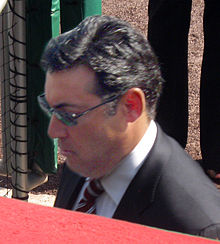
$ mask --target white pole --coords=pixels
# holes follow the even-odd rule
[[[11,140],[10,133],[10,113],[9,115],[10,107],[10,103],[9,96],[10,92],[9,79],[10,75],[9,68],[9,59],[8,36],[7,32],[8,28],[8,15],[13,13],[9,13],[8,8],[8,4],[7,4],[2,12],[0,16],[0,28],[2,32],[0,36],[0,69],[1,91],[1,112],[2,134],[2,144],[3,156],[3,160],[0,161],[0,174],[3,175],[7,176],[11,175],[11,165],[10,160],[11,156],[10,141]]]
[[[12,197],[24,200],[28,199],[27,183],[28,173],[28,163],[27,140],[27,100],[26,77],[26,39],[25,6],[25,0],[9,0],[10,7],[13,13],[13,18],[9,20],[11,22],[11,26],[14,26],[9,31],[9,45],[10,67],[10,110],[11,132],[11,147],[12,155],[11,159],[12,173],[12,187],[13,185]]]

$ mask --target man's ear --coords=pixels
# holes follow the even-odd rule
[[[130,88],[125,95],[124,100],[125,109],[127,120],[127,122],[133,122],[139,118],[142,114],[143,110],[145,106],[145,97],[143,91],[139,88]]]

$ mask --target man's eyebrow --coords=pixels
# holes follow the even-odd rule
[[[61,103],[62,104],[58,104],[52,107],[55,109],[59,109],[65,107],[79,108],[83,107],[82,106],[75,104]]]

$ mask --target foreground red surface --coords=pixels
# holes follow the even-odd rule
[[[175,233],[125,222],[92,215],[89,215],[71,211],[37,205],[24,202],[13,199],[9,199],[0,197],[1,214],[0,223],[1,228],[0,229],[1,243],[97,243],[132,243],[171,244],[175,243],[182,244],[190,243],[191,244],[215,243],[217,242],[208,239]]]

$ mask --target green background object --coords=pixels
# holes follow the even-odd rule
[[[61,32],[65,32],[69,30],[70,30],[76,26],[85,18],[92,15],[101,15],[102,11],[102,4],[101,0],[63,0],[61,1],[60,2],[60,8],[61,14],[60,12],[61,20]]]
[[[60,1],[58,0],[54,0],[52,1],[51,12],[51,23],[52,33],[52,37],[55,37],[59,35],[60,33]]]
[[[75,27],[86,17],[92,15],[101,15],[101,0],[26,0],[26,29],[27,31],[26,36],[27,58],[27,69],[28,119],[28,150],[29,154],[28,161],[28,166],[31,170],[33,163],[37,163],[45,173],[56,173],[57,165],[57,142],[50,139],[47,134],[47,130],[49,123],[48,119],[40,109],[37,102],[37,96],[44,91],[45,74],[40,67],[40,61],[41,55],[45,46],[52,36],[54,37]]]
[[[55,173],[57,165],[54,156],[54,145],[52,140],[47,136],[47,131],[49,120],[43,113],[39,107],[37,101],[37,96],[44,91],[45,74],[40,67],[40,60],[42,52],[46,44],[52,35],[51,26],[51,0],[28,0],[26,3],[26,29],[27,75],[27,93],[28,97],[27,101],[28,111],[28,168],[32,169],[32,164],[37,163],[45,173]]]
[[[61,14],[60,12],[61,20],[61,31],[62,33],[67,31],[73,28],[79,24],[83,19],[83,0],[61,0],[60,3]],[[94,0],[89,0],[92,1]]]
[[[101,15],[102,11],[102,7],[101,0],[84,0],[84,18],[85,18],[92,15]]]

